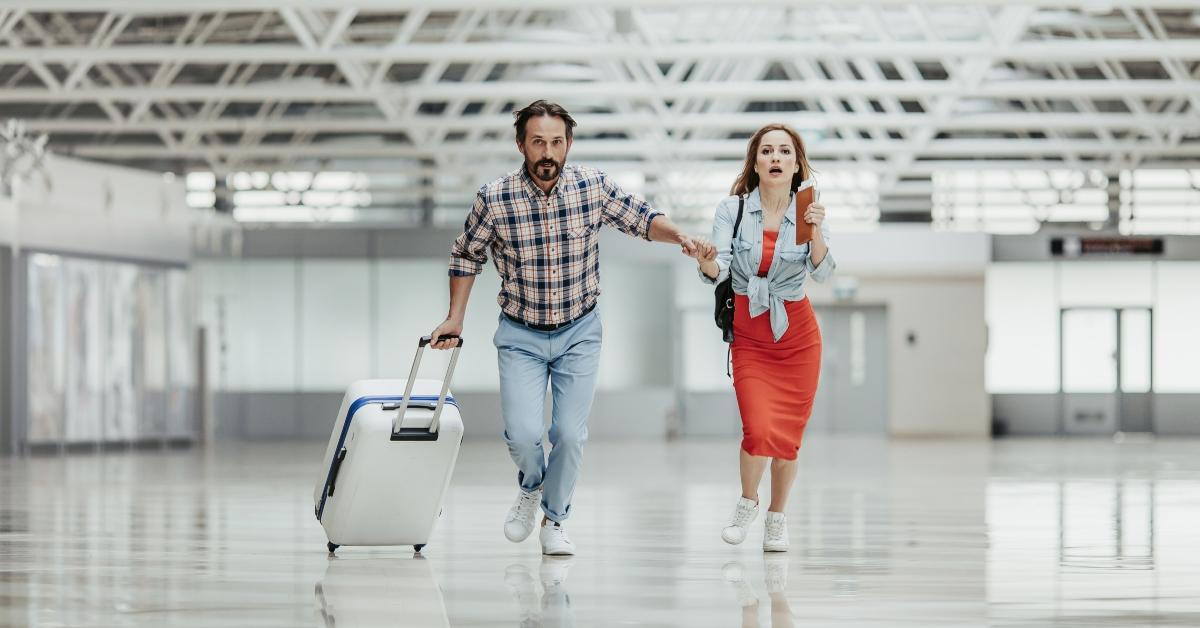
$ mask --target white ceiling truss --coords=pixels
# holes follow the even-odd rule
[[[787,122],[801,131],[818,170],[873,173],[874,199],[929,180],[934,172],[1007,168],[1118,172],[1142,168],[1195,169],[1200,162],[1200,6],[1193,0],[1080,0],[1073,2],[1014,0],[805,2],[676,0],[567,2],[478,0],[472,2],[381,0],[111,0],[0,1],[0,118],[21,118],[31,131],[46,131],[56,152],[159,170],[231,172],[348,171],[405,174],[389,207],[451,203],[517,164],[510,111],[540,97],[562,102],[580,121],[572,159],[632,173],[651,199],[684,212],[711,213],[712,193],[728,187],[752,131],[769,122]],[[701,207],[679,199],[709,193]]]

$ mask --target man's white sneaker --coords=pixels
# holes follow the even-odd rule
[[[543,554],[553,556],[570,556],[575,554],[575,547],[568,537],[563,527],[550,521],[546,521],[542,526],[540,533],[540,540],[543,550]]]
[[[532,532],[543,492],[540,488],[532,492],[520,491],[515,502],[508,512],[504,527],[504,534],[507,539],[513,542],[520,542],[526,539]]]
[[[789,542],[786,518],[783,513],[772,512],[768,512],[766,516],[763,548],[765,552],[787,552],[789,547]]]
[[[725,542],[732,544],[739,544],[744,541],[747,533],[748,527],[756,518],[759,510],[759,504],[742,496],[738,501],[729,524],[722,530],[722,537]]]

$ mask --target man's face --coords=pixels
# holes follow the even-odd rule
[[[560,174],[571,144],[566,134],[566,124],[562,119],[555,116],[539,116],[527,120],[524,143],[518,142],[518,148],[525,158],[525,164],[529,173],[541,181],[548,182],[556,180]]]

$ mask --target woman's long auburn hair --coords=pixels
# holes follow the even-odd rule
[[[807,159],[806,152],[802,139],[796,131],[786,124],[770,124],[759,129],[749,140],[743,170],[736,179],[729,194],[739,196],[749,193],[759,186],[760,177],[754,170],[756,163],[759,145],[764,135],[772,131],[779,130],[786,132],[792,139],[795,147],[800,168],[792,177],[790,190],[794,191],[798,188],[802,181],[811,175],[812,169]]]

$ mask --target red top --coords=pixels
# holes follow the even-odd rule
[[[766,277],[772,262],[779,232],[777,231],[768,231],[764,230],[764,235],[762,257],[757,275],[761,277]]]

